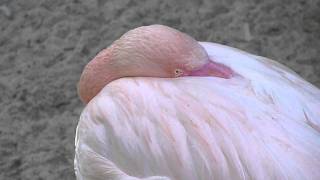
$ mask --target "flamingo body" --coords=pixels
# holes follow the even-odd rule
[[[300,77],[292,71],[274,61],[247,53],[237,49],[213,43],[201,43],[211,59],[232,69],[237,74],[229,79],[214,77],[147,78],[143,77],[122,78],[114,81],[105,86],[101,92],[90,101],[82,113],[76,132],[76,141],[75,169],[78,180],[113,179],[164,179],[181,180],[244,179],[320,179],[320,90]]]

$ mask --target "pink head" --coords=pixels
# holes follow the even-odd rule
[[[161,25],[152,25],[137,28],[129,31],[122,36],[106,49],[102,50],[94,59],[87,64],[81,76],[78,87],[79,96],[83,102],[87,103],[107,84],[114,80],[124,77],[132,77],[136,76],[145,77],[154,77],[171,78],[192,75],[211,75],[224,77],[224,72],[217,69],[216,64],[210,63],[207,53],[193,38],[183,33],[169,27]]]

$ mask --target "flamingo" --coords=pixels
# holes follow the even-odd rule
[[[151,25],[136,28],[127,32],[106,49],[102,50],[84,69],[78,85],[79,96],[86,106],[82,113],[76,130],[75,145],[75,172],[78,180],[136,180],[140,179],[151,180],[200,180],[225,179],[320,179],[320,90],[286,67],[272,60],[245,52],[238,49],[210,42],[198,42],[188,35],[169,27],[161,25]]]

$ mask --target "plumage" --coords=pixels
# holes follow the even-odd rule
[[[291,70],[276,62],[263,57],[253,55],[237,49],[213,43],[201,42],[211,60],[218,62],[232,69],[237,74],[229,79],[214,77],[191,77],[169,78],[134,77],[123,78],[113,81],[104,87],[102,91],[88,103],[81,115],[76,134],[76,142],[75,168],[77,179],[81,180],[112,179],[164,179],[181,180],[244,179],[320,179],[320,90],[303,79]]]

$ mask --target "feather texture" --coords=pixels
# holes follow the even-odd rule
[[[80,118],[76,133],[76,141],[75,169],[78,180],[119,179],[170,179],[174,180],[247,179],[320,179],[320,90],[306,81],[289,69],[274,61],[247,53],[237,49],[213,43],[202,42],[203,46],[211,59],[227,66],[237,73],[235,77],[228,79],[211,77],[153,78],[138,77],[132,78],[123,78],[110,83],[86,106]]]

